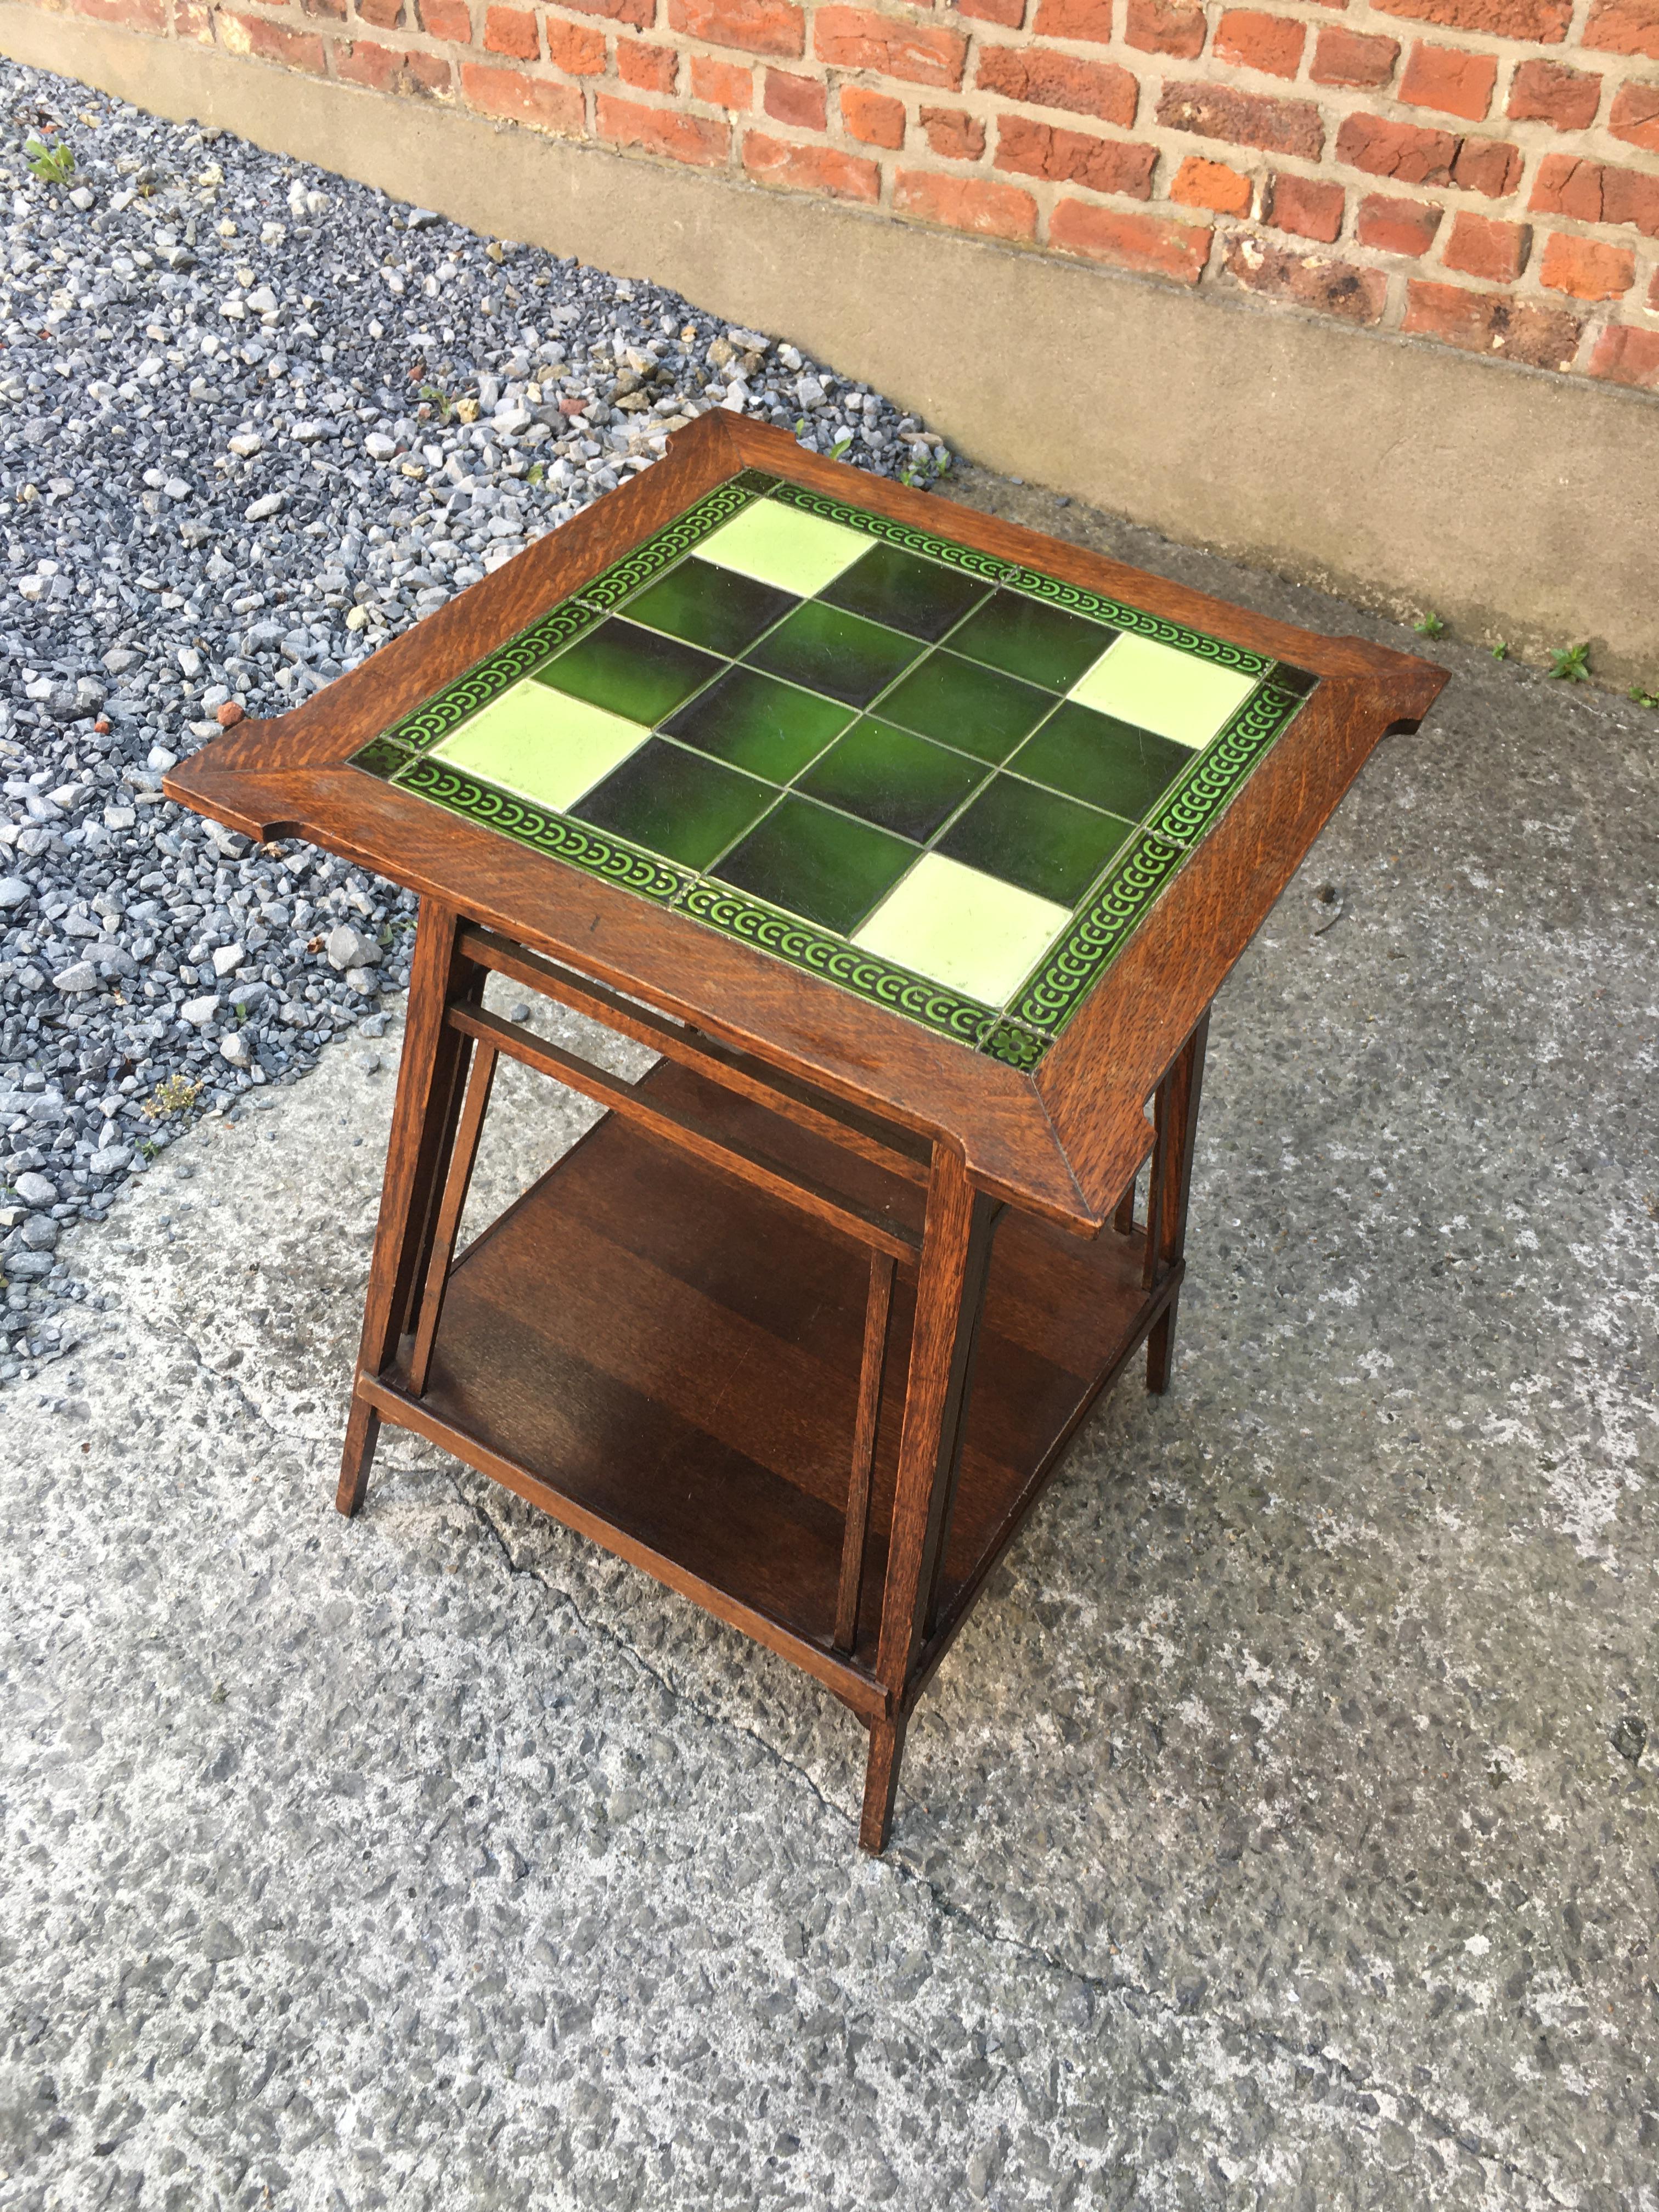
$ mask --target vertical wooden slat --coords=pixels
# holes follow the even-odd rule
[[[1207,1038],[1208,1012],[1194,1030],[1160,1089],[1159,1144],[1166,1157],[1155,1204],[1149,1204],[1148,1237],[1149,1249],[1155,1236],[1166,1267],[1180,1261],[1184,1255],[1192,1176]],[[1147,1337],[1147,1388],[1158,1395],[1167,1389],[1171,1370],[1179,1297],[1178,1286]]]
[[[889,1254],[872,1251],[858,1399],[836,1617],[834,1649],[850,1654],[856,1645],[859,1600],[868,1523],[871,1483],[878,1431],[896,1263]]]
[[[480,1042],[474,1054],[438,1211],[409,1364],[410,1388],[416,1397],[424,1393],[437,1326],[499,1058],[494,1046]]]

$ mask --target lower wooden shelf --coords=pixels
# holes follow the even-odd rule
[[[915,1284],[902,1268],[895,1291],[857,1640],[851,1659],[830,1651],[869,1267],[866,1254],[783,1203],[729,1178],[610,1115],[465,1250],[451,1275],[424,1395],[412,1399],[398,1371],[359,1386],[385,1419],[417,1431],[805,1667],[866,1715],[881,1708],[872,1668],[909,1349]],[[920,1673],[929,1672],[1088,1404],[1129,1357],[1178,1285],[1178,1267],[1149,1293],[1142,1286],[1144,1232],[1106,1230],[1088,1243],[1010,1211],[998,1226],[936,1632]],[[848,1188],[868,1171],[849,1161]]]

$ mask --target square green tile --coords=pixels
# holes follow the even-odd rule
[[[749,651],[745,659],[771,673],[857,707],[866,707],[916,659],[922,648],[916,640],[819,601],[801,605]]]
[[[928,977],[993,1007],[1002,1007],[1069,922],[1069,909],[936,852],[925,854],[855,933],[854,940],[861,949]]]
[[[938,648],[881,700],[882,719],[941,741],[990,764],[1000,764],[1054,705],[1053,696]]]
[[[612,617],[589,631],[535,673],[533,681],[584,699],[607,711],[648,725],[659,721],[720,671],[720,660],[680,641]]]
[[[647,740],[649,732],[642,726],[527,679],[520,682],[461,724],[431,750],[433,755],[490,782],[555,810],[565,809]]]
[[[1194,749],[1207,744],[1256,688],[1259,679],[1135,635],[1124,634],[1073,688],[1072,696],[1079,702]]]
[[[1067,691],[1119,635],[1108,626],[1010,591],[998,591],[951,636],[951,650],[1059,693]]]
[[[1134,824],[1126,819],[1097,811],[1004,774],[995,777],[938,841],[939,852],[1069,908],[1076,903],[1105,862],[1130,833]]]
[[[698,544],[700,557],[803,598],[811,598],[863,555],[871,541],[862,533],[766,498],[744,507],[735,518]]]
[[[695,698],[662,726],[667,735],[754,775],[786,784],[811,763],[850,723],[855,711],[845,704],[809,693],[748,668],[736,667]]]
[[[990,587],[969,576],[890,544],[878,544],[824,589],[820,596],[827,602],[929,641],[938,641],[987,595]]]
[[[800,798],[787,795],[748,836],[712,869],[716,877],[842,934],[851,931],[916,857],[915,847],[884,831]]]
[[[635,752],[570,811],[579,818],[617,834],[652,852],[702,869],[754,823],[776,797],[772,787],[655,737]]]
[[[975,787],[985,774],[984,764],[873,718],[860,719],[813,764],[797,787],[806,794],[919,842],[925,842]]]
[[[732,570],[690,556],[627,604],[627,618],[726,657],[736,656],[797,605],[796,596]]]
[[[1192,757],[1188,747],[1082,706],[1073,700],[1063,703],[1007,763],[1012,772],[1121,817],[1138,819],[1148,811]]]

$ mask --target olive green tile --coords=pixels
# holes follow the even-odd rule
[[[860,532],[767,498],[754,502],[697,545],[700,557],[804,598],[813,595],[861,556],[871,541]]]
[[[805,603],[748,652],[745,659],[775,675],[858,707],[867,706],[923,649],[916,640],[818,601]]]
[[[989,586],[967,575],[890,544],[878,544],[819,594],[827,602],[929,641],[938,640],[987,595]]]
[[[951,635],[951,650],[1059,693],[1067,690],[1098,658],[1117,633],[1106,626],[1015,592],[999,590]]]
[[[906,967],[995,1008],[1004,1005],[1071,920],[1068,908],[935,852],[925,854],[854,934],[860,949]]]
[[[1071,695],[1079,702],[1194,749],[1206,744],[1251,695],[1260,679],[1140,636],[1125,633],[1073,686]]]
[[[788,781],[817,757],[853,720],[854,710],[844,703],[811,694],[748,668],[733,668],[663,725],[667,734],[732,765],[781,784]]]
[[[776,796],[771,787],[659,738],[652,738],[570,811],[579,818],[621,836],[652,852],[702,869],[758,818]]]
[[[881,718],[939,740],[992,764],[1000,764],[1055,704],[1052,695],[938,648],[881,699]]]
[[[1147,812],[1192,757],[1188,748],[1080,705],[1073,700],[1063,703],[1007,763],[1012,772],[1121,816],[1137,819]]]
[[[432,756],[546,806],[564,810],[648,738],[644,726],[527,679],[515,684],[463,723],[430,750]]]
[[[648,725],[660,720],[721,670],[720,659],[679,641],[617,617],[611,617],[537,672],[534,681],[582,698],[606,710]]]
[[[920,842],[926,841],[980,782],[986,771],[982,763],[871,717],[859,720],[816,762],[797,787],[807,794]]]
[[[799,797],[786,796],[746,838],[713,867],[714,875],[778,906],[843,933],[850,932],[916,857],[916,848],[884,831]]]
[[[734,657],[798,604],[796,596],[734,571],[690,556],[627,604],[627,618],[722,655]]]
[[[1042,898],[1072,907],[1133,829],[1130,821],[1087,807],[1005,774],[996,776],[952,823],[939,842],[938,850],[966,864],[1019,885]]]

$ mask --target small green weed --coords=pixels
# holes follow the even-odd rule
[[[1413,626],[1416,633],[1431,640],[1437,639],[1445,634],[1447,626],[1442,618],[1437,613],[1431,611],[1419,619]]]
[[[853,443],[852,434],[847,434],[837,440],[831,448],[828,457],[833,460],[840,460],[850,448]]]
[[[1500,640],[1492,647],[1492,656],[1495,660],[1504,661],[1509,658],[1510,649],[1506,641]]]
[[[924,489],[944,476],[951,466],[951,458],[948,452],[940,452],[927,461],[912,463],[901,471],[899,481],[907,487]]]
[[[446,382],[441,380],[424,383],[419,387],[417,397],[438,409],[441,422],[447,424],[453,418],[456,410],[456,402]]]
[[[1659,709],[1659,692],[1647,690],[1638,684],[1634,684],[1630,687],[1628,695],[1632,701],[1648,708]]]
[[[1589,645],[1586,642],[1573,647],[1551,650],[1551,665],[1547,673],[1550,678],[1573,683],[1581,683],[1589,680],[1590,673],[1589,664]]]
[[[66,143],[50,148],[37,136],[33,136],[25,142],[24,154],[32,174],[40,183],[57,185],[67,184],[74,173],[76,164],[73,151]]]
[[[187,1111],[197,1101],[204,1086],[203,1079],[192,1079],[176,1073],[159,1083],[141,1109],[146,1119],[156,1121]]]
[[[526,473],[526,482],[533,486],[539,486],[545,479],[546,471],[544,464],[538,460],[532,464]]]

